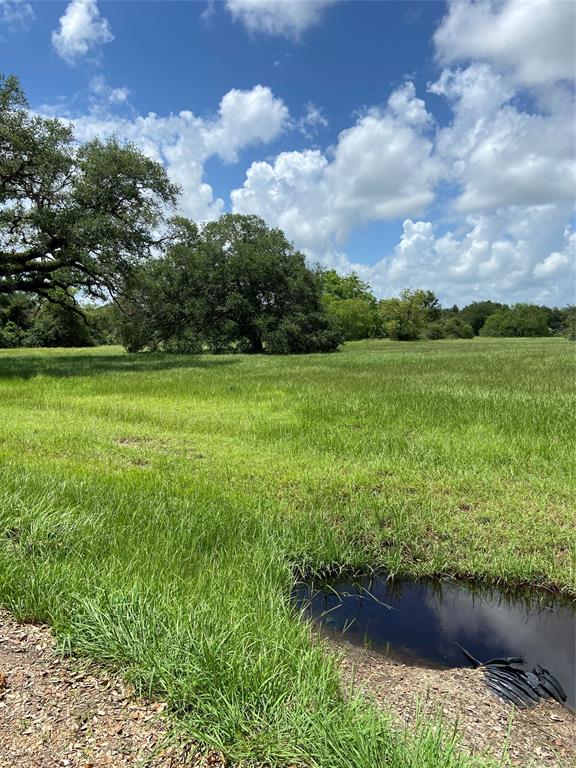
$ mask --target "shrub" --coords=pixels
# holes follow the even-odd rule
[[[506,337],[530,337],[549,336],[548,317],[546,312],[540,307],[528,304],[518,304],[510,308],[502,309],[488,317],[480,332],[481,336]]]

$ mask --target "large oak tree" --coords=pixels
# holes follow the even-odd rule
[[[0,294],[31,293],[56,302],[69,302],[74,289],[88,295],[109,298],[121,293],[134,268],[151,254],[159,239],[158,233],[167,209],[174,204],[178,190],[170,181],[164,168],[129,145],[122,145],[113,139],[79,144],[75,142],[72,128],[58,120],[31,114],[17,78],[0,76]]]
[[[163,257],[151,261],[142,267],[135,282],[122,324],[123,341],[129,350],[160,349],[184,352],[197,352],[207,349],[215,353],[235,351],[278,354],[334,351],[338,346],[342,337],[322,305],[322,280],[318,272],[309,269],[304,256],[296,250],[279,229],[269,228],[258,216],[228,214],[200,228],[183,218],[173,221],[171,245]]]

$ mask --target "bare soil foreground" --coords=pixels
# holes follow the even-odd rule
[[[507,745],[509,762],[516,766],[544,766],[570,768],[576,765],[576,713],[554,702],[544,702],[531,709],[523,710],[507,705],[491,694],[484,684],[481,670],[465,669],[430,669],[389,659],[382,654],[365,648],[354,646],[332,636],[328,642],[342,660],[344,675],[348,682],[352,680],[371,695],[379,706],[396,716],[401,724],[409,728],[416,720],[418,711],[428,722],[432,718],[441,716],[445,723],[457,726],[461,744],[472,753],[486,753],[500,758]]]
[[[168,725],[162,715],[164,704],[136,699],[130,689],[117,678],[94,668],[56,655],[54,638],[48,628],[14,621],[7,613],[0,614],[0,768],[61,768],[98,768],[102,766],[154,768],[201,767],[222,768],[226,764],[217,754],[194,755],[192,745],[167,745]],[[510,763],[520,766],[568,767],[576,764],[576,714],[554,703],[545,703],[528,711],[513,710],[488,693],[475,669],[437,670],[404,664],[363,648],[354,647],[332,638],[330,644],[342,660],[344,678],[353,679],[409,729],[415,721],[419,703],[421,714],[427,718],[442,714],[447,723],[457,723],[462,745],[473,752],[501,756],[507,743]]]
[[[176,768],[222,768],[226,764],[216,755],[194,755],[193,745],[164,745],[168,732],[166,720],[161,716],[164,704],[136,699],[120,680],[101,671],[54,654],[55,641],[49,629],[29,624],[18,624],[5,613],[0,611],[0,768],[99,768],[103,767]]]

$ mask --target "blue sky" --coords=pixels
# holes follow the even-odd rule
[[[33,110],[74,121],[79,140],[113,133],[163,162],[183,188],[182,211],[200,221],[228,210],[259,213],[272,225],[281,226],[308,258],[343,270],[356,269],[381,296],[394,295],[404,287],[432,287],[444,301],[461,303],[485,297],[558,303],[574,301],[574,54],[574,4],[565,0],[489,0],[485,2],[335,2],[328,0],[225,0],[214,2],[135,0],[48,2],[0,0],[0,71],[19,75]]]

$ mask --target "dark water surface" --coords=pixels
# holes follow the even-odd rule
[[[331,631],[344,632],[352,643],[367,643],[393,657],[430,666],[463,667],[470,666],[455,642],[460,644],[481,661],[504,656],[522,656],[531,669],[537,663],[547,668],[556,676],[566,691],[569,706],[576,709],[576,614],[574,604],[554,599],[545,594],[513,593],[474,588],[454,581],[431,581],[387,580],[385,575],[358,579],[296,585],[293,596],[297,604],[306,608],[306,612]]]

